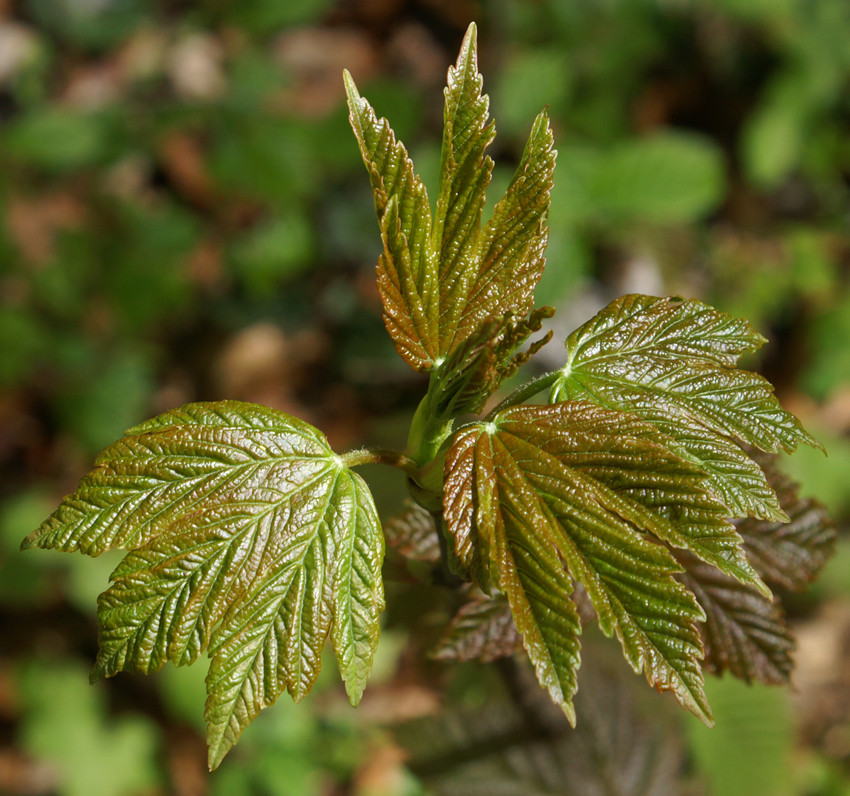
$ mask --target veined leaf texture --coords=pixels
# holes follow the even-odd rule
[[[155,672],[166,660],[181,665],[193,662],[205,650],[211,655],[206,711],[211,767],[216,767],[250,721],[286,690],[298,701],[310,690],[318,675],[324,641],[331,640],[350,699],[355,705],[362,695],[377,642],[384,599],[380,572],[384,549],[379,520],[367,486],[332,450],[320,432],[302,421],[261,406],[232,402],[187,405],[135,428],[99,456],[96,467],[47,521],[26,540],[25,546],[99,554],[114,547],[131,550],[112,574],[113,585],[98,599],[100,650],[92,677],[110,676],[120,671]]]
[[[524,646],[541,686],[574,724],[583,627],[591,613],[605,635],[616,638],[629,665],[709,724],[712,716],[704,691],[704,669],[777,683],[788,679],[793,642],[771,587],[800,590],[817,575],[831,552],[834,530],[821,507],[803,499],[765,456],[817,443],[778,401],[768,381],[737,366],[738,358],[766,342],[749,324],[692,299],[629,295],[611,303],[567,338],[565,365],[522,386],[483,417],[479,415],[497,390],[552,334],[526,344],[554,310],[534,307],[534,290],[542,274],[556,150],[545,110],[536,118],[516,172],[486,225],[481,222],[493,164],[486,151],[496,135],[477,62],[476,29],[471,25],[447,79],[439,186],[433,207],[405,147],[345,75],[350,119],[370,180],[383,243],[376,274],[387,330],[400,356],[416,370],[431,373],[428,390],[412,422],[408,451],[335,453],[320,430],[274,409],[235,401],[190,404],[140,424],[103,452],[75,490],[23,545],[96,555],[115,548],[128,551],[98,602],[100,648],[92,678],[193,663],[205,651],[211,658],[206,702],[210,767],[216,767],[256,715],[285,692],[300,701],[316,683],[325,643],[331,641],[351,704],[358,704],[371,669],[384,602],[381,572],[385,539],[370,490],[352,467],[372,460],[403,468],[416,505],[386,525],[387,538],[400,555],[465,575],[471,597],[453,619],[434,653],[440,660],[495,660]],[[548,387],[549,403],[526,403]]]

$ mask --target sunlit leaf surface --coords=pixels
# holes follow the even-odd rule
[[[572,404],[549,407],[513,407],[498,414],[489,422],[475,422],[457,434],[446,460],[446,517],[460,560],[482,581],[487,579],[505,594],[540,682],[573,721],[572,699],[579,662],[580,621],[571,597],[573,579],[584,587],[605,633],[617,637],[631,666],[661,690],[672,690],[680,702],[704,720],[711,721],[703,691],[699,634],[696,624],[704,615],[693,597],[673,576],[680,568],[665,548],[645,537],[654,525],[670,526],[669,521],[622,492],[618,492],[571,461],[571,454],[581,457],[580,441],[567,434],[552,438],[558,428],[568,429]],[[618,464],[618,452],[610,451],[610,464]],[[677,477],[659,477],[660,482],[677,483]],[[627,468],[629,459],[621,454],[620,464]]]
[[[735,368],[739,355],[759,348],[765,340],[745,321],[731,317],[697,301],[629,295],[615,301],[570,335],[567,341],[567,362],[552,394],[552,400],[587,399],[604,406],[630,412],[654,425],[673,441],[667,444],[674,453],[692,461],[712,478],[712,491],[724,501],[731,516],[781,520],[786,518],[758,466],[731,439],[768,452],[793,451],[801,443],[819,446],[794,416],[783,409],[774,395],[772,386],[762,376]]]
[[[351,123],[370,177],[384,246],[378,265],[378,280],[387,328],[401,356],[417,370],[439,369],[448,354],[466,340],[509,313],[521,319],[533,309],[533,291],[542,274],[548,233],[546,224],[556,155],[547,114],[543,111],[534,122],[525,151],[504,197],[497,203],[490,221],[481,227],[486,190],[493,165],[485,151],[495,134],[477,65],[476,28],[472,24],[464,40],[456,65],[450,69],[445,93],[444,130],[439,191],[433,215],[425,187],[419,179],[403,145],[397,141],[386,119],[379,119],[367,101],[360,96],[350,76],[346,75]]]
[[[167,660],[179,665],[193,662],[206,649],[211,656],[206,713],[211,766],[216,767],[250,721],[285,690],[298,701],[311,689],[319,673],[323,644],[330,637],[350,699],[356,705],[365,686],[378,637],[378,617],[384,605],[380,573],[384,539],[370,493],[361,478],[349,470],[316,429],[301,421],[262,406],[229,401],[185,406],[135,428],[99,456],[96,467],[47,521],[26,540],[25,545],[96,554],[114,548],[131,548],[112,576],[113,584],[99,599],[100,650],[92,678],[124,671],[154,672]]]

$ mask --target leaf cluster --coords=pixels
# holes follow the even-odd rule
[[[384,534],[368,487],[352,468],[370,461],[394,465],[406,472],[415,508],[386,526],[390,542],[409,557],[442,563],[475,588],[434,653],[443,660],[494,659],[524,647],[540,684],[573,724],[583,625],[591,620],[618,642],[629,666],[709,724],[712,715],[704,690],[704,668],[777,683],[788,678],[792,641],[768,585],[797,588],[815,576],[827,557],[833,533],[824,514],[753,456],[818,444],[782,406],[765,378],[737,368],[737,359],[765,342],[750,324],[691,299],[630,295],[613,302],[567,337],[564,366],[530,380],[485,413],[500,385],[551,338],[551,333],[529,342],[553,310],[534,307],[534,290],[544,270],[548,212],[556,157],[547,112],[538,114],[513,178],[486,223],[481,223],[493,164],[486,152],[495,135],[477,62],[475,26],[470,27],[447,81],[439,187],[433,206],[404,146],[345,75],[351,122],[371,184],[383,243],[376,274],[387,330],[401,358],[429,376],[429,388],[412,420],[406,451],[333,451],[320,430],[267,407],[230,401],[187,405],[134,428],[103,452],[77,488],[23,545],[98,555],[114,547],[128,551],[98,603],[100,647],[92,678],[192,663],[204,652],[211,656],[206,709],[211,768],[217,766],[253,718],[286,690],[297,701],[313,688],[329,638],[352,705],[362,698],[377,643],[383,598]]]

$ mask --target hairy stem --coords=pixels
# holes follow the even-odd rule
[[[352,467],[367,464],[382,464],[392,466],[400,469],[410,476],[414,475],[419,469],[415,461],[405,454],[394,450],[364,447],[341,454],[339,458],[348,467]]]

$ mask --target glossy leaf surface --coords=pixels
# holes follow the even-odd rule
[[[209,404],[191,404],[136,427],[98,457],[97,466],[24,545],[96,554],[115,547],[131,550],[112,574],[113,585],[99,598],[100,650],[92,677],[110,676],[120,671],[154,672],[167,660],[188,665],[207,649],[212,659],[207,681],[207,717],[211,767],[216,767],[250,721],[285,690],[298,701],[311,689],[319,673],[323,644],[330,637],[350,699],[356,705],[365,686],[378,638],[378,617],[384,606],[381,573],[383,538],[371,495],[361,478],[349,470],[316,429],[299,420],[261,406],[231,401]]]
[[[759,375],[735,368],[738,356],[761,346],[765,340],[745,321],[731,317],[697,301],[629,295],[615,301],[570,335],[567,341],[567,363],[553,390],[552,400],[587,399],[606,407],[630,412],[654,425],[673,441],[667,444],[675,454],[689,459],[712,478],[712,491],[723,500],[732,516],[782,520],[786,518],[758,466],[731,440],[735,439],[768,452],[792,451],[801,443],[819,446],[794,416],[781,407],[769,382]]]
[[[552,135],[545,111],[535,119],[523,156],[504,197],[496,205],[492,218],[482,230],[481,217],[493,163],[484,152],[495,135],[477,66],[476,28],[472,24],[466,34],[456,65],[450,70],[445,95],[444,128],[439,193],[433,215],[426,190],[417,175],[403,145],[397,141],[386,119],[381,119],[359,94],[350,75],[346,75],[351,123],[370,177],[384,246],[378,265],[378,280],[387,328],[402,358],[419,371],[437,369],[458,345],[509,313],[523,319],[533,308],[533,291],[543,271],[548,230],[546,225],[555,160]]]
[[[559,446],[570,447],[567,438],[550,445],[552,427],[568,427],[569,404],[552,407],[515,407],[501,412],[489,422],[472,424],[457,434],[446,460],[445,513],[459,559],[482,581],[489,579],[509,600],[516,625],[542,684],[570,718],[579,656],[580,623],[571,596],[573,579],[581,583],[594,607],[601,629],[608,635],[616,635],[631,666],[661,690],[672,690],[680,702],[706,721],[710,721],[699,663],[702,653],[696,622],[704,617],[694,597],[672,577],[680,568],[665,548],[648,540],[644,533],[668,521],[574,465]],[[551,424],[540,422],[549,411]]]

